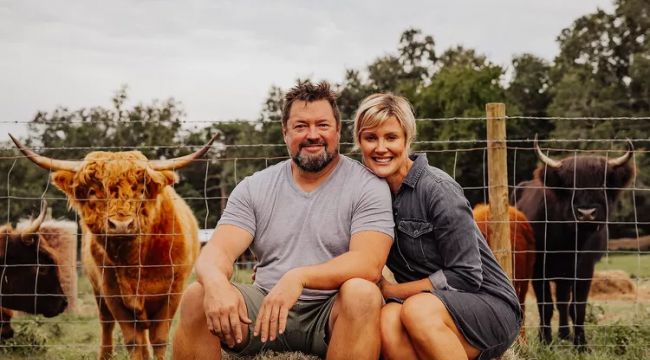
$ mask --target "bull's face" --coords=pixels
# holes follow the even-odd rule
[[[158,216],[158,196],[164,187],[176,181],[176,175],[170,170],[157,171],[149,167],[146,157],[138,152],[120,152],[116,153],[94,152],[87,155],[83,164],[77,172],[62,170],[53,173],[52,178],[55,185],[65,192],[68,197],[70,205],[77,210],[87,227],[96,235],[116,240],[133,240],[138,234],[149,233],[151,220]]]
[[[538,150],[538,155],[544,164],[536,170],[536,175],[555,196],[558,214],[553,214],[558,218],[552,219],[577,223],[580,230],[589,232],[598,230],[605,224],[617,198],[623,188],[627,187],[633,178],[635,170],[631,154],[631,144],[628,152],[620,158],[607,160],[605,157],[586,156],[569,157],[558,161],[548,158]]]
[[[175,182],[177,177],[172,170],[183,168],[206,153],[217,138],[217,133],[202,148],[191,154],[182,157],[166,160],[149,160],[138,151],[120,152],[90,152],[83,161],[72,161],[52,159],[37,154],[10,135],[17,147],[30,160],[41,167],[53,171],[52,178],[56,186],[66,193],[70,204],[81,216],[85,224],[94,234],[110,239],[128,240],[148,231],[152,219],[157,218],[159,194],[164,187]]]
[[[47,317],[55,316],[63,312],[67,305],[67,301],[61,286],[55,253],[41,236],[37,233],[38,227],[18,232],[14,230],[8,225],[0,228],[0,239],[2,263],[0,267],[0,306],[35,314],[41,314]]]

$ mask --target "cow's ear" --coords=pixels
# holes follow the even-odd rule
[[[74,183],[74,177],[75,173],[67,171],[62,170],[54,172],[51,176],[52,181],[56,187],[60,189],[70,198],[74,198],[75,194],[73,185]]]
[[[178,180],[177,176],[174,172],[169,170],[159,171],[152,170],[148,172],[147,181],[147,190],[149,194],[158,194],[165,186],[174,184]]]
[[[561,169],[553,168],[543,164],[535,170],[535,176],[543,183],[548,187],[562,187],[564,186],[560,172]]]
[[[635,166],[626,164],[615,168],[608,171],[607,180],[607,189],[618,188],[624,188],[630,186],[635,174]]]
[[[165,185],[171,185],[177,182],[178,181],[178,177],[176,173],[173,171],[167,170],[159,172],[164,176],[164,179]]]

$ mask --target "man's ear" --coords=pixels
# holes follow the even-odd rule
[[[70,198],[75,198],[75,194],[73,186],[75,173],[73,172],[62,170],[60,170],[55,172],[51,175],[51,179],[55,186],[61,190]]]

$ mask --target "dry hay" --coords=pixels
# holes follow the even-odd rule
[[[608,271],[598,271],[594,272],[590,293],[590,297],[594,297],[596,298],[604,296],[609,298],[615,296],[635,295],[637,290],[635,283],[625,271],[619,270],[610,270]]]
[[[259,354],[254,357],[247,357],[248,359],[257,360],[315,360],[320,359],[319,357],[308,355],[298,352],[291,352],[281,353],[270,351],[269,351]],[[503,360],[516,360],[520,359],[517,355],[513,348],[510,348],[498,359]],[[225,352],[222,352],[222,359],[227,360],[231,360],[240,359],[229,354]]]
[[[638,296],[644,297],[643,295],[648,292],[641,288],[637,288],[636,281],[630,278],[629,274],[622,270],[609,270],[607,271],[595,271],[593,277],[589,295],[589,298],[604,300],[611,300],[615,299],[624,300],[630,300],[634,299]],[[530,300],[535,300],[534,292],[531,283],[527,298]],[[555,299],[555,283],[551,281],[550,285],[553,296]]]
[[[257,360],[316,360],[320,358],[312,355],[307,355],[300,352],[285,352],[283,353],[271,351],[267,351],[257,355],[253,357],[243,357],[248,359]],[[241,359],[242,357],[236,357],[227,353],[227,352],[222,351],[222,358],[225,360],[230,360]]]

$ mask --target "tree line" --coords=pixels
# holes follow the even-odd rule
[[[614,12],[597,11],[578,18],[558,35],[559,53],[551,62],[529,53],[515,55],[508,66],[497,65],[473,49],[457,46],[436,52],[434,37],[414,28],[406,29],[401,35],[395,51],[372,60],[362,69],[345,69],[342,81],[337,82],[342,119],[352,120],[358,103],[370,93],[388,91],[405,96],[412,102],[418,120],[418,138],[413,150],[426,152],[431,163],[452,174],[464,188],[472,204],[487,201],[485,158],[485,121],[452,118],[484,117],[486,102],[503,102],[507,104],[507,125],[509,153],[508,171],[510,185],[530,179],[536,164],[531,141],[536,134],[541,139],[612,139],[608,141],[545,141],[542,145],[570,151],[550,152],[551,156],[560,157],[574,154],[573,150],[601,150],[625,150],[625,139],[632,139],[636,150],[637,177],[634,185],[639,191],[626,191],[613,220],[624,224],[610,224],[610,237],[650,234],[650,170],[650,160],[645,150],[649,148],[650,120],[629,119],[605,120],[593,118],[614,117],[650,117],[650,0],[616,0]],[[71,110],[65,107],[37,113],[28,125],[30,135],[24,141],[45,155],[63,159],[82,159],[89,150],[115,150],[138,149],[150,158],[170,158],[188,153],[208,140],[210,135],[219,132],[222,136],[207,158],[181,171],[176,190],[192,207],[202,227],[214,228],[230,191],[243,177],[286,158],[279,123],[284,89],[272,85],[257,119],[213,123],[206,126],[189,129],[184,125],[186,116],[180,102],[174,99],[127,106],[128,92],[126,86],[115,93],[110,108],[94,107]],[[47,181],[48,173],[20,157],[9,142],[3,142],[0,154],[0,207],[0,219],[14,221],[37,209],[41,194],[50,199],[55,217],[72,217],[74,213],[68,212],[65,197]],[[351,152],[351,121],[346,121],[342,130],[342,153]],[[565,117],[586,117],[581,121],[561,119]]]

